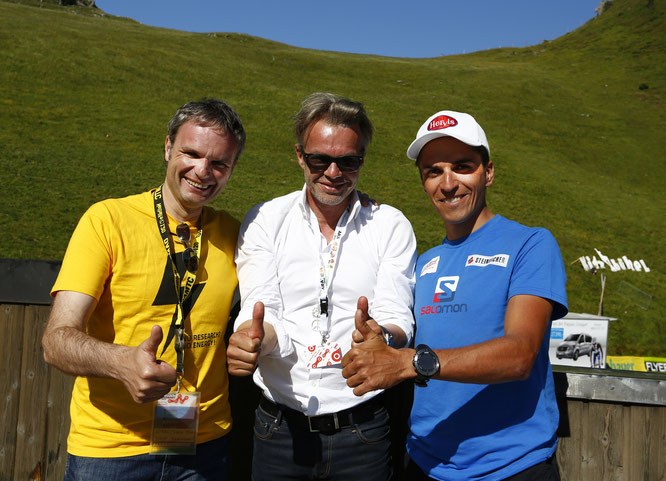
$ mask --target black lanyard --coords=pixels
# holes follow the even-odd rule
[[[178,301],[176,307],[162,353],[163,354],[175,336],[174,346],[177,356],[177,363],[176,370],[178,374],[178,387],[180,390],[180,380],[182,379],[184,371],[183,367],[184,333],[183,303],[190,295],[196,279],[196,272],[185,271],[185,285],[181,294],[181,278],[172,257],[171,243],[165,211],[162,192],[164,187],[161,186],[153,192],[155,215],[159,231],[170,263],[172,267],[174,278],[174,285]],[[200,258],[201,241],[203,228],[198,230],[193,245],[193,250],[195,251],[197,258]],[[203,210],[202,212],[202,226],[203,224]]]

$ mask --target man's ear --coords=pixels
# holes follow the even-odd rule
[[[165,164],[168,164],[169,159],[172,146],[171,143],[169,136],[167,134],[165,141],[164,154],[164,158]]]
[[[302,155],[301,149],[298,143],[295,144],[295,149],[297,157],[298,162],[302,169],[305,169],[305,164],[304,159]]]
[[[420,182],[421,182],[423,190],[425,191],[425,185],[421,169],[418,157],[414,164],[417,170]]]
[[[488,187],[492,185],[494,180],[494,165],[492,161],[489,161],[485,168],[486,178],[486,184],[485,182],[486,187]]]

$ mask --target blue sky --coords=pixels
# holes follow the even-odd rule
[[[146,25],[196,32],[226,32],[243,33],[306,48],[399,57],[429,57],[466,53],[500,47],[525,47],[556,38],[579,27],[595,16],[595,9],[601,0],[382,0],[338,0],[334,1],[300,0],[97,0],[96,4],[107,13],[132,18]]]

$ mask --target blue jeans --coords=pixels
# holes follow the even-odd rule
[[[255,418],[252,469],[252,481],[310,480],[347,481],[355,480],[372,481],[388,481],[392,475],[389,416],[385,408],[379,406],[373,419],[328,433],[317,432],[313,433],[293,425],[280,414],[272,416],[259,407],[255,411]]]
[[[217,439],[197,445],[196,455],[152,455],[148,454],[111,458],[98,458],[84,457],[68,454],[64,481],[87,481],[96,480],[105,481],[109,480],[130,481],[226,481],[229,448],[227,435]]]

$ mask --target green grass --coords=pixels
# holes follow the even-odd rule
[[[422,191],[414,165],[404,154],[422,120],[441,108],[471,112],[488,132],[497,179],[489,194],[490,210],[528,225],[548,227],[558,239],[567,268],[570,310],[597,313],[600,280],[571,262],[597,248],[611,257],[645,258],[651,273],[608,273],[604,313],[621,319],[610,326],[609,353],[666,356],[664,212],[665,149],[666,1],[616,0],[606,13],[559,39],[523,49],[498,49],[464,55],[426,59],[403,59],[307,50],[239,34],[197,34],[149,27],[93,9],[27,1],[0,3],[0,109],[0,197],[0,223],[6,258],[60,259],[80,215],[94,201],[140,192],[163,181],[162,149],[167,123],[174,111],[186,101],[206,96],[222,97],[238,111],[248,131],[248,146],[224,194],[214,203],[239,219],[255,203],[301,188],[303,177],[294,157],[291,121],[303,97],[314,91],[330,91],[364,102],[377,129],[358,186],[376,199],[399,207],[413,223],[421,252],[441,242],[444,227]],[[622,280],[653,296],[647,310],[621,294]]]

